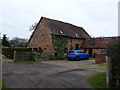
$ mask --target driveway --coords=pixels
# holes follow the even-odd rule
[[[101,64],[97,64],[95,63],[95,59],[93,58],[90,59],[77,61],[61,60],[57,60],[53,61],[53,60],[44,61],[43,63],[45,63],[53,65],[58,65],[67,67],[71,69],[85,69],[93,71],[104,72],[106,71],[106,63]]]
[[[57,65],[69,67],[78,68],[78,66],[88,65],[96,62],[94,61],[96,60],[92,59],[90,60],[85,60],[75,61],[61,60],[52,60],[44,61],[44,63]]]
[[[91,88],[89,84],[87,83],[87,79],[92,75],[99,72],[95,71],[91,71],[86,69],[77,68],[74,68],[74,65],[69,67],[70,64],[67,66],[63,64],[61,60],[59,61],[46,61],[39,64],[10,64],[5,61],[9,59],[3,59],[3,63],[2,74],[4,82],[12,88]],[[56,62],[61,62],[61,64],[59,63],[57,64]],[[67,61],[62,61],[65,62]],[[71,64],[71,65],[72,65],[72,61]]]

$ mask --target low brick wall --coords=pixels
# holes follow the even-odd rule
[[[97,64],[106,62],[106,57],[105,59],[106,55],[104,54],[96,54],[95,57],[95,63],[97,63]]]

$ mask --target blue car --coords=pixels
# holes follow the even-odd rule
[[[87,53],[82,52],[84,51],[78,50],[70,50],[66,55],[67,59],[70,60],[76,60],[85,59],[89,58],[90,55]]]

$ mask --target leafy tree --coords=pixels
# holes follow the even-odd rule
[[[9,47],[10,45],[7,35],[6,37],[7,34],[3,34],[2,41],[2,46],[4,46]]]
[[[11,40],[10,41],[10,45],[14,47],[25,47],[28,41],[27,39],[15,37]]]

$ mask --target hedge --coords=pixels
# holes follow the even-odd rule
[[[12,58],[13,60],[14,56],[14,51],[19,52],[32,52],[32,49],[31,48],[23,47],[2,47],[2,54],[7,57],[10,58]]]
[[[116,65],[120,64],[120,41],[117,41],[110,43],[107,48],[107,55],[113,60],[115,61],[112,61],[116,63]]]

